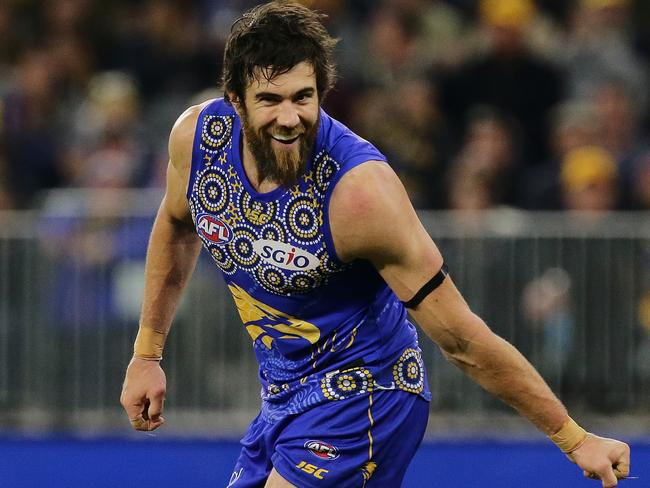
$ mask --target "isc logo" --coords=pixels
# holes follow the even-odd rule
[[[197,227],[201,235],[206,239],[214,243],[221,244],[229,242],[232,237],[232,233],[227,224],[210,215],[202,214],[197,218]]]
[[[288,244],[271,240],[264,239],[253,242],[254,249],[259,256],[266,262],[284,269],[297,271],[304,270],[310,270],[316,268],[320,263],[319,259],[309,252]]]
[[[330,471],[327,470],[305,462],[306,461],[301,461],[296,467],[309,474],[312,474],[315,478],[319,479],[323,479],[324,475]]]

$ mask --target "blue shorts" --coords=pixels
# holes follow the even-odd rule
[[[301,488],[319,487],[354,488],[390,487],[395,488],[400,486],[406,470],[423,437],[428,419],[429,403],[418,395],[395,390],[379,391],[345,400],[320,405],[300,414],[289,416],[273,424],[267,423],[258,416],[252,423],[241,442],[243,447],[228,485],[232,488],[263,488],[273,466],[289,483]]]

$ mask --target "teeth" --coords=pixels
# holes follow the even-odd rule
[[[280,141],[284,142],[293,140],[297,138],[298,136],[299,135],[291,136],[287,136],[273,135],[272,137],[277,140]]]

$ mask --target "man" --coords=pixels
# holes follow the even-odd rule
[[[251,10],[235,24],[224,55],[225,99],[208,101],[185,112],[172,129],[166,192],[153,228],[147,257],[145,295],[134,357],[127,369],[121,401],[135,430],[154,430],[164,423],[162,414],[166,383],[159,361],[176,306],[203,244],[223,272],[261,365],[262,407],[242,441],[243,447],[230,481],[231,487],[397,487],[423,435],[427,420],[429,394],[415,329],[406,316],[406,308],[446,356],[485,388],[509,403],[552,439],[589,476],[601,478],[604,486],[614,486],[629,473],[629,448],[625,443],[588,434],[569,418],[565,409],[532,367],[511,345],[495,335],[468,307],[448,276],[440,253],[420,223],[399,180],[377,150],[319,109],[335,78],[332,54],[335,43],[322,26],[319,15],[304,7],[286,2],[273,2]]]

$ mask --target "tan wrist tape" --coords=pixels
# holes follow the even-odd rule
[[[587,432],[572,419],[570,417],[562,426],[559,431],[548,437],[565,453],[570,453],[579,448],[583,444],[587,437]]]
[[[149,360],[161,360],[166,337],[167,333],[154,329],[141,326],[139,329],[134,345],[134,357]]]

